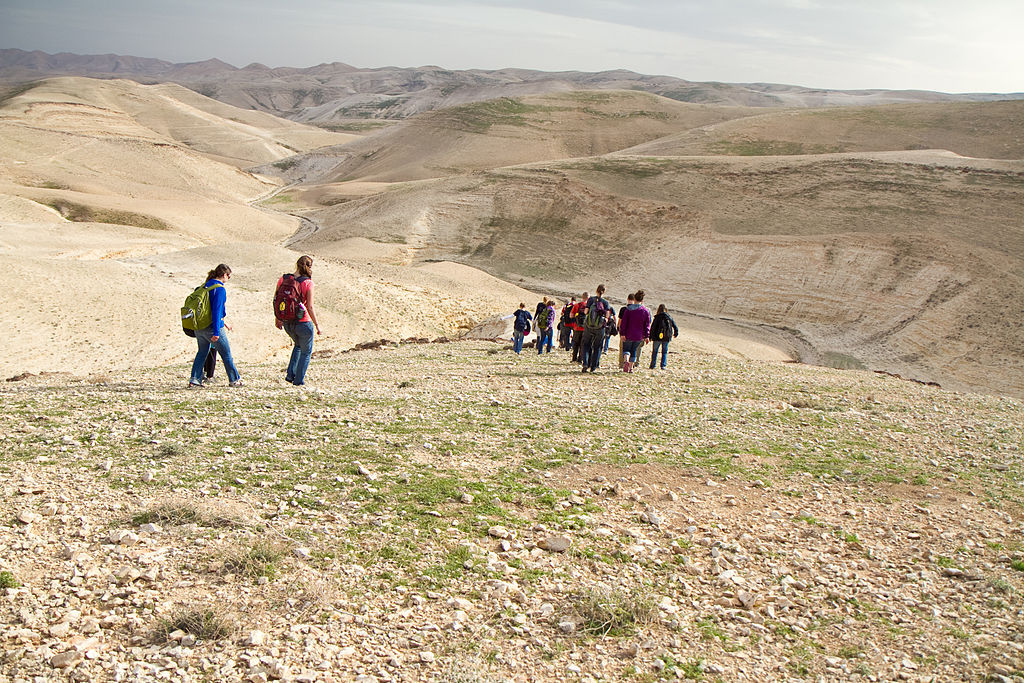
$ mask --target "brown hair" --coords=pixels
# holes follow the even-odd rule
[[[643,302],[645,294],[644,290],[640,289],[634,294],[634,298],[637,303]]]
[[[313,259],[307,255],[303,255],[296,261],[296,272],[299,276],[312,277],[312,269]]]
[[[598,297],[600,297],[605,291],[605,285],[603,284],[599,284],[596,292]]]
[[[232,271],[230,267],[223,263],[218,265],[207,274],[207,280],[211,280],[215,279],[220,280],[226,275],[230,275]]]
[[[666,312],[666,307],[664,304],[660,304],[657,311],[657,314],[661,314]]]

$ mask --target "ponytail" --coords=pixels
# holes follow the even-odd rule
[[[231,274],[232,270],[228,265],[221,263],[208,273],[207,277],[207,281],[215,279],[220,280],[224,277]]]

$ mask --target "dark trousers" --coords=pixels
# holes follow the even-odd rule
[[[212,378],[216,367],[217,352],[216,349],[211,346],[211,347],[204,363],[204,374],[206,378]]]
[[[580,361],[580,354],[583,335],[583,330],[572,330],[572,353],[571,360],[575,363]]]
[[[603,350],[605,334],[603,327],[596,330],[584,330],[581,345],[581,361],[584,368],[595,370],[599,367],[600,359]]]

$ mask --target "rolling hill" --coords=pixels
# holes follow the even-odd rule
[[[999,94],[953,94],[918,91],[859,90],[853,91],[823,90],[791,85],[758,83],[736,84],[713,82],[701,83],[664,75],[644,75],[621,69],[594,73],[573,71],[551,72],[511,68],[496,70],[450,70],[438,66],[359,68],[336,61],[305,68],[282,67],[272,68],[258,63],[239,68],[216,59],[192,63],[175,64],[161,60],[117,55],[51,54],[3,48],[0,52],[0,83],[17,84],[57,75],[72,75],[105,78],[129,78],[144,83],[173,82],[237,107],[267,112],[294,120],[322,125],[345,125],[353,119],[401,119],[431,110],[500,98],[588,90],[638,90],[685,102],[734,106],[799,108],[882,104],[897,102],[984,101],[1023,96]]]
[[[882,369],[961,388],[988,388],[1017,395],[1024,393],[1024,328],[1016,312],[1024,303],[1024,232],[1018,207],[1024,203],[1024,162],[975,162],[944,152],[917,152],[766,158],[601,157],[534,164],[399,186],[373,196],[320,209],[310,216],[323,227],[297,243],[312,253],[341,254],[352,238],[366,238],[391,246],[381,258],[409,263],[440,258],[460,261],[539,291],[582,292],[605,280],[615,301],[641,286],[669,308],[791,329],[816,349],[811,360]]]

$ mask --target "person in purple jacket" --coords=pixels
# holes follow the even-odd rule
[[[640,350],[649,337],[651,321],[650,311],[642,304],[645,293],[642,289],[634,293],[634,303],[627,305],[620,318],[619,331],[623,338],[623,355],[624,359],[623,370],[630,373],[639,356]]]
[[[231,326],[223,321],[226,314],[226,292],[224,286],[231,276],[231,268],[224,264],[220,264],[209,272],[204,286],[209,289],[209,295],[212,318],[211,326],[196,331],[198,351],[193,363],[189,385],[190,389],[201,387],[205,362],[211,346],[219,352],[231,387],[241,387],[243,383],[234,362],[225,330],[232,330]]]

